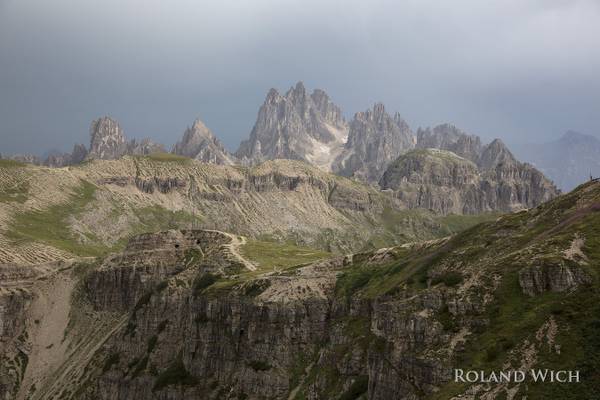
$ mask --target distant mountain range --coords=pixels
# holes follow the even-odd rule
[[[391,190],[410,208],[427,208],[440,213],[475,214],[490,211],[506,212],[535,206],[556,196],[559,192],[545,176],[530,165],[519,162],[498,138],[486,146],[478,136],[467,134],[449,123],[430,128],[419,128],[415,134],[399,113],[389,114],[382,103],[377,103],[370,109],[355,114],[350,122],[345,120],[340,109],[323,90],[317,89],[309,94],[301,81],[283,95],[271,88],[259,110],[256,122],[247,140],[243,140],[235,154],[229,153],[218,139],[202,121],[197,119],[170,151],[174,154],[213,164],[254,166],[268,160],[285,159],[302,161],[328,172],[358,180],[373,186]],[[77,144],[71,154],[52,153],[44,161],[30,155],[12,156],[14,160],[54,167],[62,167],[93,159],[114,160],[129,154],[135,156],[166,152],[165,147],[148,139],[140,141],[128,140],[118,122],[108,116],[92,121],[89,147]],[[438,149],[444,152],[416,153],[414,149]]]
[[[560,139],[542,144],[530,144],[515,146],[515,150],[520,157],[529,161],[539,169],[555,183],[561,190],[569,191],[593,177],[600,177],[600,139],[594,136],[583,134],[573,131],[568,131]]]

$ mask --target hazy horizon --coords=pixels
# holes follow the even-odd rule
[[[70,151],[74,143],[88,144],[90,121],[106,114],[118,120],[129,138],[149,137],[169,146],[176,142],[195,118],[201,118],[230,151],[235,151],[240,141],[248,137],[267,91],[273,86],[283,94],[300,79],[310,91],[321,87],[343,111],[347,119],[381,101],[390,113],[398,111],[414,129],[448,122],[487,141],[499,137],[509,143],[538,143],[556,140],[569,129],[597,137],[600,133],[600,79],[596,76],[600,66],[600,3],[590,0],[542,0],[482,2],[463,0],[445,4],[433,1],[408,1],[400,4],[390,1],[277,1],[273,0],[204,2],[181,0],[170,2],[132,0],[91,3],[62,0],[49,3],[38,0],[0,0],[0,153],[43,153],[51,149]]]

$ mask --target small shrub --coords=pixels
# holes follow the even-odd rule
[[[459,330],[454,315],[450,313],[447,306],[445,306],[438,315],[438,320],[442,325],[445,331],[453,332],[457,332]]]
[[[358,376],[355,380],[350,387],[340,398],[340,400],[355,400],[363,394],[367,392],[368,388],[368,376]]]
[[[213,284],[218,280],[218,276],[210,273],[205,273],[205,274],[197,276],[194,280],[192,287],[192,293],[194,297],[199,296],[203,290],[207,288]]]
[[[146,355],[138,362],[133,372],[132,376],[135,377],[139,376],[146,368],[148,361],[148,356]]]
[[[267,371],[271,369],[272,367],[271,365],[264,361],[260,361],[255,360],[248,362],[248,366],[252,368],[253,370],[258,371]]]
[[[158,337],[155,335],[148,340],[147,353],[152,353],[152,352],[154,349],[158,340]]]
[[[498,358],[499,354],[500,353],[498,348],[495,346],[487,349],[486,348],[485,358],[487,362],[491,362],[496,360]]]
[[[463,277],[461,273],[451,271],[443,274],[432,279],[431,284],[434,285],[441,283],[448,287],[453,287],[458,285],[463,282]]]
[[[157,327],[158,333],[162,333],[166,327],[168,323],[168,320],[164,319],[166,320],[161,321]]]
[[[162,281],[156,285],[155,290],[157,293],[162,291],[168,287],[168,282],[169,281],[165,280],[163,281]]]
[[[208,322],[209,320],[208,316],[204,313],[200,313],[202,314],[198,314],[194,319],[195,324],[199,324]]]
[[[165,370],[158,375],[152,390],[157,391],[169,385],[180,385],[189,386],[198,384],[198,379],[190,374],[186,369],[180,356],[176,361],[175,361]]]
[[[152,291],[149,291],[144,294],[139,299],[134,307],[133,312],[134,315],[140,309],[147,304],[148,304],[152,296]]]
[[[269,280],[264,279],[250,282],[244,286],[244,295],[250,297],[255,297],[259,295],[265,291],[271,284]]]
[[[113,367],[111,366],[118,364],[120,360],[120,356],[119,353],[111,353],[105,361],[105,362],[103,366],[102,371],[104,373],[108,371]]]

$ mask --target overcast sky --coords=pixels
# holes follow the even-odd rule
[[[171,146],[196,117],[201,118],[232,151],[249,133],[269,87],[284,91],[301,79],[309,89],[317,87],[326,90],[348,118],[382,100],[390,112],[399,111],[413,128],[450,122],[487,140],[497,136],[509,141],[550,141],[569,129],[600,136],[600,1],[594,0],[410,0],[406,1],[360,0],[226,0],[210,1],[188,0],[0,0],[0,153],[27,152],[41,153],[50,148],[69,150],[75,142],[88,143],[90,120],[106,114],[118,119],[129,138],[148,136]]]

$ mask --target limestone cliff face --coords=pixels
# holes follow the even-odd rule
[[[270,90],[264,103],[260,108],[256,122],[248,140],[242,142],[236,156],[246,163],[254,164],[263,160],[276,159],[285,159],[302,160],[329,170],[333,159],[342,146],[347,134],[347,127],[338,107],[333,104],[325,92],[316,89],[310,96],[300,81],[296,86],[292,88],[283,96],[274,89]]]
[[[417,150],[400,157],[387,169],[380,182],[381,189],[392,189],[396,197],[403,201],[410,208],[428,208],[444,214],[476,214],[484,212],[505,212],[534,207],[555,197],[559,192],[542,174],[530,165],[519,163],[498,140],[485,147],[479,159],[480,166],[449,151],[434,149]]]
[[[187,128],[182,138],[174,147],[172,153],[195,159],[201,161],[215,164],[228,165],[233,165],[236,161],[234,157],[228,153],[222,144],[206,126],[203,122],[197,119],[194,123],[191,128]]]
[[[335,294],[336,276],[354,261],[352,257],[340,257],[292,270],[287,274],[266,274],[223,291],[209,284],[206,288],[189,281],[217,273],[226,283],[230,274],[241,271],[235,258],[227,254],[229,238],[222,234],[200,231],[158,233],[134,240],[123,254],[110,259],[86,278],[86,290],[96,312],[129,312],[128,322],[107,341],[97,360],[105,367],[91,376],[84,398],[105,399],[150,399],[167,397],[173,399],[208,398],[286,399],[293,392],[311,399],[325,399],[335,397],[333,393],[356,392],[369,398],[382,400],[402,396],[415,396],[415,390],[429,392],[450,378],[445,361],[438,359],[422,359],[417,355],[429,348],[442,345],[448,336],[436,320],[418,312],[423,309],[440,310],[445,304],[445,290],[435,290],[406,301],[391,299],[374,302],[363,299],[350,300]],[[384,252],[364,256],[362,261],[374,267],[395,258],[394,252]],[[334,382],[323,371],[339,376]],[[169,369],[178,375],[167,379]],[[221,249],[220,256],[210,249]]]
[[[349,136],[343,151],[334,163],[333,170],[344,176],[352,176],[367,182],[377,182],[380,178],[388,164],[402,154],[414,147],[414,138],[408,125],[397,113],[393,118],[387,113],[382,103],[376,103],[373,108],[366,111],[357,113],[350,124]]]

